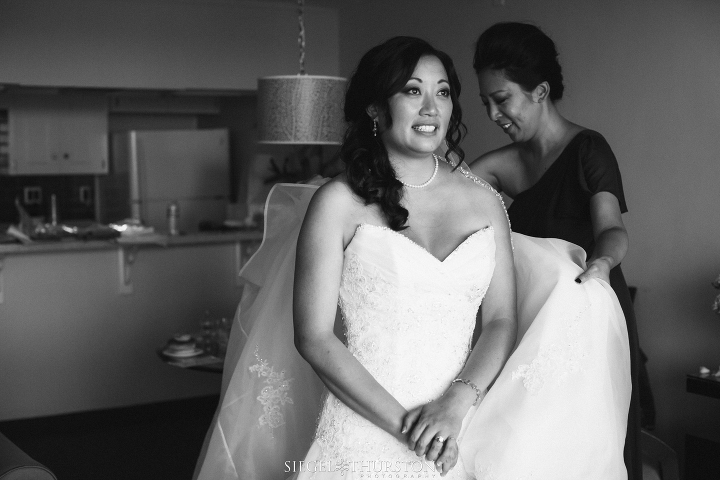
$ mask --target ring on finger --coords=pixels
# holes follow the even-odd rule
[[[445,439],[441,436],[437,436],[435,439],[436,442],[441,443],[441,444],[445,442]]]

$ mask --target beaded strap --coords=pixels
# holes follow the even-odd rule
[[[464,163],[458,166],[452,159],[445,157],[441,157],[445,162],[453,168],[457,168],[464,176],[476,184],[489,190],[499,199],[506,217],[510,230],[512,230],[510,220],[504,200],[501,194],[491,185],[486,181],[482,179],[464,167]],[[511,245],[512,243],[512,236],[511,238]]]

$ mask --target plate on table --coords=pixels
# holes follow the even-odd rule
[[[166,349],[162,351],[163,354],[169,357],[179,358],[183,358],[196,356],[203,353],[203,350],[199,348],[195,348],[191,350],[170,351]]]

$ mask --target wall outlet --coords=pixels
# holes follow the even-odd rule
[[[93,203],[92,192],[90,186],[79,186],[79,199],[80,203],[88,206]]]
[[[42,188],[38,186],[34,186],[30,187],[23,187],[23,198],[24,204],[28,205],[41,204],[42,202]]]

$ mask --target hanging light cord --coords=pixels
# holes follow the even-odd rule
[[[299,59],[300,67],[300,75],[305,75],[305,39],[304,16],[304,0],[298,0],[298,15],[299,31],[298,42],[300,53]]]

